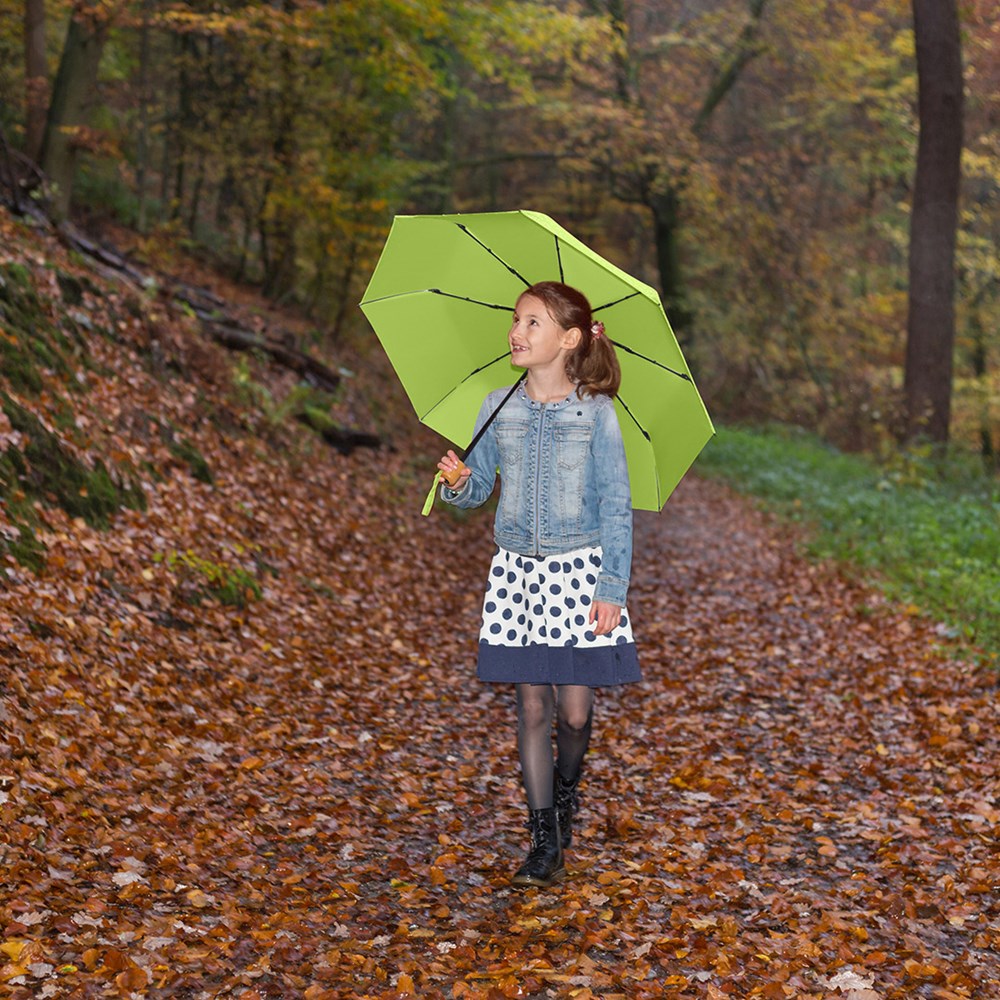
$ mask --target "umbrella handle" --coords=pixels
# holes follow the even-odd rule
[[[454,469],[445,472],[441,472],[441,478],[448,486],[453,488],[462,474],[466,467],[463,462],[460,465]]]

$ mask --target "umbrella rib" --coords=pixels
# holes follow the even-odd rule
[[[464,232],[499,262],[513,275],[523,282],[526,287],[530,287],[531,283],[509,264],[500,257],[494,251],[475,236],[465,225],[459,223],[457,227]]]
[[[649,434],[636,418],[619,393],[616,398],[645,439],[652,445],[652,442]],[[657,494],[657,503],[662,508],[660,484],[658,476],[654,476]]]
[[[636,291],[619,299],[603,304],[592,309],[592,313],[596,313],[602,310],[610,308],[623,302],[640,295],[640,292]]]
[[[463,384],[475,375],[509,356],[509,352],[505,352],[481,366],[469,372],[457,385]],[[456,386],[447,391],[438,401],[428,408],[424,414],[420,415],[420,419],[423,420],[447,398],[455,391]]]
[[[554,236],[557,260],[559,269],[560,281],[564,283],[565,279],[559,239],[557,235]]]
[[[615,347],[665,370],[689,382],[692,382],[691,376],[686,373],[678,371],[639,352],[617,341],[613,340],[611,342]]]
[[[649,434],[637,419],[619,393],[616,397],[628,415],[647,441],[651,443],[651,439]]]
[[[491,303],[447,292],[437,288],[431,288],[426,290],[431,293],[463,301],[493,309],[508,312],[513,312],[512,306]]]

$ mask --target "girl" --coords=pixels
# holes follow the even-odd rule
[[[498,548],[490,568],[479,643],[478,676],[482,681],[516,684],[518,749],[529,814],[531,850],[511,881],[518,886],[548,886],[563,874],[563,849],[570,845],[582,761],[590,740],[594,688],[638,681],[641,676],[625,604],[631,566],[632,520],[627,464],[613,400],[620,384],[620,369],[614,351],[584,294],[561,282],[539,282],[519,297],[508,336],[512,363],[527,375],[469,456],[466,467],[452,450],[437,465],[452,487],[442,486],[443,500],[465,508],[481,505],[492,495],[498,469],[502,487],[493,530]],[[486,422],[509,389],[489,393],[477,418],[476,431]],[[553,712],[557,717],[555,761],[551,735]]]

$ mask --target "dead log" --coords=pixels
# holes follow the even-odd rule
[[[230,350],[241,351],[261,351],[284,367],[295,372],[310,385],[328,392],[334,392],[340,384],[342,376],[307,354],[256,331],[250,330],[230,320],[221,320],[213,318],[199,310],[194,309],[203,327],[213,339]]]

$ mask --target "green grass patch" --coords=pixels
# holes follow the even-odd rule
[[[262,585],[254,574],[240,565],[214,561],[189,550],[183,552],[172,551],[166,558],[167,565],[179,574],[181,581],[181,594],[188,603],[196,606],[208,598],[218,600],[221,604],[242,609],[263,596]],[[242,547],[237,546],[238,554],[243,555]]]
[[[777,427],[760,430],[722,429],[697,461],[698,473],[724,479],[738,490],[757,497],[765,508],[806,526],[810,556],[829,558],[858,569],[890,597],[910,603],[949,626],[950,636],[970,642],[995,655],[1000,653],[1000,483],[971,458],[955,458],[943,463],[920,451],[899,453],[883,464],[862,456],[844,454],[799,429]]]

